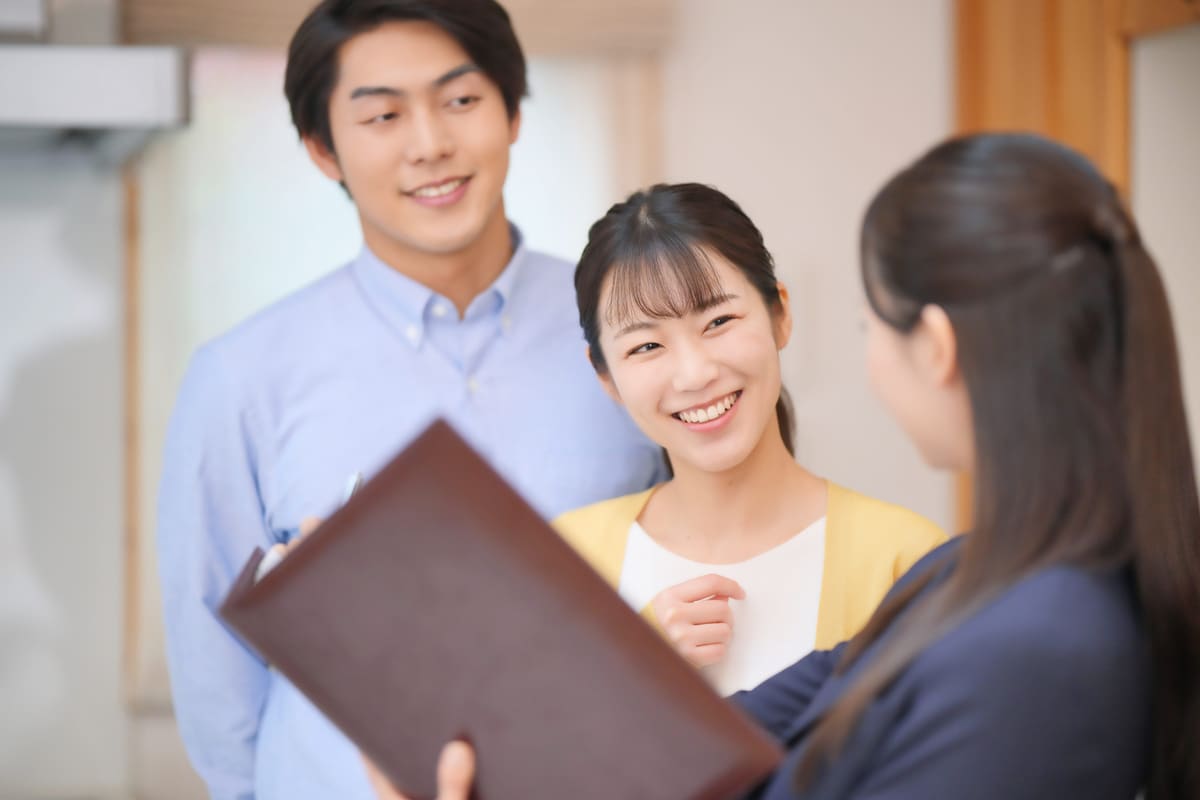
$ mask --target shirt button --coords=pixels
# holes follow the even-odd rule
[[[467,380],[467,386],[468,392],[472,395],[476,395],[480,389],[480,385],[476,378],[472,377]]]
[[[432,313],[435,318],[444,318],[448,313],[447,307],[441,303],[436,303],[432,308]]]
[[[508,315],[504,315],[501,319],[501,325],[502,329],[506,332],[510,331],[512,327],[512,318]]]
[[[420,331],[418,327],[414,325],[410,325],[405,329],[405,334],[409,341],[414,345],[418,343],[420,336]]]

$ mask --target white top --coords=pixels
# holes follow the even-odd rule
[[[826,521],[824,516],[788,540],[748,560],[730,564],[710,564],[686,559],[662,547],[635,521],[631,526],[618,590],[623,599],[639,613],[665,588],[713,572],[737,581],[745,591],[745,600],[730,600],[733,616],[733,635],[724,660],[700,671],[722,695],[752,688],[814,649],[823,571]]]

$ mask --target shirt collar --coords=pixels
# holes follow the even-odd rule
[[[501,307],[508,306],[513,294],[521,267],[525,260],[527,251],[522,234],[516,226],[510,224],[510,231],[513,244],[513,254],[507,265],[488,290],[496,293],[499,298]]]
[[[360,284],[369,303],[414,347],[419,347],[425,336],[427,322],[432,317],[444,316],[448,311],[435,312],[435,306],[452,312],[454,304],[431,289],[388,265],[380,259],[365,244],[350,268]],[[510,224],[514,252],[508,263],[493,283],[471,301],[465,319],[469,321],[492,315],[500,320],[500,333],[507,333],[511,326],[507,321],[508,307],[519,284],[519,273],[528,253],[520,230]]]

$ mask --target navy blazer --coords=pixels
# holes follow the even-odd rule
[[[874,657],[887,632],[842,676],[833,672],[845,644],[831,651],[816,651],[756,688],[731,698],[789,749],[782,767],[751,796],[764,800],[936,800],[942,798],[957,800],[1132,800],[1144,782],[1148,767],[1151,695],[1151,663],[1129,570],[1099,572],[1055,565],[1020,581],[928,648],[867,708],[841,752],[803,793],[795,789],[794,773],[813,725]],[[960,540],[952,540],[918,562],[892,591],[929,569],[939,571],[925,593],[948,577]]]

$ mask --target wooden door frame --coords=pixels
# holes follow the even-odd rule
[[[961,133],[995,130],[1022,130],[1040,133],[1067,144],[1091,158],[1128,200],[1130,184],[1131,72],[1132,48],[1139,38],[1200,22],[1200,0],[955,0],[956,130]],[[973,520],[973,497],[971,476],[963,474],[957,478],[955,520],[958,530],[969,530]]]

